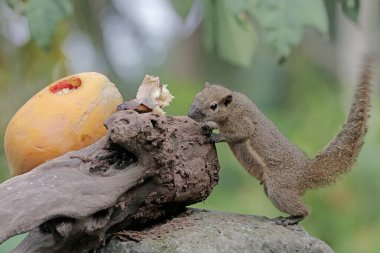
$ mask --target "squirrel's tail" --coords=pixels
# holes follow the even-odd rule
[[[369,116],[371,80],[372,78],[372,59],[368,56],[365,61],[357,88],[347,121],[340,132],[330,144],[310,162],[308,170],[305,170],[305,182],[307,182],[307,188],[315,188],[331,184],[337,180],[339,176],[350,170],[350,169],[356,160],[364,142],[364,137],[367,131],[367,123]]]

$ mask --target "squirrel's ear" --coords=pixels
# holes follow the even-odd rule
[[[206,82],[204,86],[205,88],[211,85],[209,82]]]
[[[231,103],[233,98],[231,94],[229,95],[228,95],[225,97],[224,98],[222,101],[222,103],[226,106],[227,106]]]

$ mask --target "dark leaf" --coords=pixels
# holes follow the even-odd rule
[[[285,1],[271,0],[256,0],[254,6],[250,11],[251,13],[258,22],[263,32],[264,39],[275,51],[280,57],[286,57],[290,52],[291,48],[299,44],[303,36],[304,27],[307,26],[316,28],[323,33],[327,33],[328,27],[328,20],[326,10],[322,0],[307,1],[303,0],[289,0]]]
[[[60,21],[72,13],[73,10],[71,0],[29,0],[26,4],[25,12],[28,22],[31,35],[33,39],[40,48],[49,49],[52,41],[53,36],[55,32]]]
[[[174,7],[180,16],[185,20],[192,6],[194,1],[192,0],[171,0],[172,3]]]
[[[242,8],[232,9],[229,2],[225,0],[219,1],[206,1],[205,9],[204,32],[205,32],[204,37],[205,46],[207,50],[215,50],[218,56],[230,63],[245,67],[249,66],[250,64],[256,48],[257,37],[254,28],[248,15]]]
[[[355,22],[357,22],[360,6],[360,0],[341,0],[341,6],[344,13],[348,18]]]
[[[216,49],[215,48],[215,42],[216,44],[215,37],[216,28],[215,30],[216,24],[215,5],[216,5],[213,1],[207,0],[209,1],[204,1],[204,10],[203,31],[203,40],[204,46],[207,51],[211,52]]]
[[[21,0],[7,0],[5,1],[8,6],[14,10],[19,13],[23,13],[25,6],[25,2]]]

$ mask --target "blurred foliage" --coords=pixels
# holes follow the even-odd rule
[[[7,0],[8,5],[21,14],[25,15],[27,19],[29,25],[29,29],[32,37],[38,46],[45,49],[49,49],[53,40],[53,36],[56,32],[57,27],[60,22],[66,17],[72,14],[73,10],[71,0],[57,0],[53,1],[49,0],[29,0],[25,1],[21,0]]]
[[[355,22],[357,22],[359,12],[360,4],[360,0],[341,0],[341,7],[346,16]]]
[[[52,1],[48,0],[30,0],[26,2],[25,11],[25,15],[28,21],[29,27],[31,34],[37,45],[45,49],[50,48],[53,36],[55,33],[57,26],[62,19],[72,14],[72,9],[71,0],[56,0]]]
[[[189,13],[190,10],[193,5],[193,0],[173,0],[171,1],[174,7],[180,16],[185,19]]]
[[[223,1],[205,1],[204,31],[203,35],[205,48],[209,51],[215,51],[219,57],[231,63],[241,66],[250,66],[256,48],[257,36],[253,25],[247,14],[241,10],[238,14],[231,6],[227,1],[221,0]]]
[[[260,29],[264,41],[272,47],[279,58],[288,56],[292,48],[301,42],[305,26],[314,27],[326,35],[328,27],[328,21],[325,7],[322,0],[315,0],[311,1],[297,0],[280,1],[274,0],[241,0],[237,1],[227,0],[205,0],[204,5],[204,46],[209,51],[215,51],[220,58],[239,66],[249,67],[259,39],[253,20],[257,20],[257,25]],[[71,0],[58,0],[54,1],[48,0],[7,0],[8,5],[26,16],[32,37],[38,46],[45,49],[50,47],[57,25],[66,17],[73,14]],[[173,0],[174,7],[182,17],[187,17],[193,1]],[[342,5],[348,16],[353,17],[356,9],[351,6],[349,1],[343,1]]]
[[[288,56],[292,48],[301,42],[305,27],[313,27],[325,35],[328,31],[328,19],[325,6],[322,0],[315,0],[311,1],[297,0],[280,1],[274,0],[240,0],[236,1],[228,0],[205,0],[204,5],[204,44],[207,51],[215,51],[220,58],[236,65],[246,67],[250,66],[261,33],[262,40],[270,45],[280,59]],[[56,28],[61,21],[73,13],[72,0],[7,0],[8,5],[16,11],[26,16],[28,22],[31,35],[38,46],[45,49],[49,49],[52,43]],[[342,9],[350,19],[357,21],[360,4],[360,0],[340,0]],[[193,4],[193,0],[172,0],[174,7],[183,18],[187,16]],[[258,26],[260,33],[258,33],[253,21]]]
[[[14,249],[15,245],[19,244],[26,236],[26,234],[22,234],[13,237],[6,241],[2,244],[0,246],[0,252],[4,253],[9,252],[11,252],[12,249]]]
[[[202,30],[196,30],[193,36],[173,46],[169,58],[162,58],[159,66],[146,68],[146,73],[159,75],[176,97],[167,112],[173,115],[185,115],[195,94],[206,80],[217,82],[244,93],[253,99],[261,110],[270,118],[291,141],[301,147],[311,157],[331,140],[339,130],[346,117],[351,97],[342,97],[348,87],[339,83],[330,69],[306,55],[302,48],[297,47],[282,66],[277,65],[278,56],[289,55],[290,50],[301,42],[305,26],[311,26],[323,33],[327,32],[328,23],[322,0],[305,1],[297,0],[282,1],[262,0],[249,1],[205,0]],[[7,0],[16,14],[24,15],[29,27],[33,27],[25,12],[25,4],[48,4],[40,10],[62,10],[53,20],[45,16],[49,11],[31,15],[41,15],[41,21],[51,24],[40,24],[36,31],[44,27],[50,31],[41,31],[45,37],[38,42],[35,32],[30,31],[31,40],[27,40],[24,44],[17,45],[3,33],[6,25],[0,16],[0,137],[2,143],[7,122],[22,104],[43,87],[55,80],[73,71],[63,47],[69,34],[77,29],[85,36],[76,38],[74,45],[86,38],[97,54],[94,60],[107,67],[85,71],[102,71],[117,85],[126,99],[133,98],[140,80],[122,78],[116,72],[105,48],[104,27],[101,22],[107,15],[113,17],[121,11],[113,3],[105,0],[93,1],[89,0],[73,1],[73,13],[69,5],[70,1],[30,0]],[[338,253],[371,253],[380,252],[380,203],[378,195],[380,191],[378,153],[380,149],[380,103],[376,98],[373,104],[368,135],[356,167],[335,186],[310,192],[305,197],[313,212],[302,224],[308,232],[328,243]],[[209,198],[195,207],[273,217],[281,214],[266,197],[258,181],[251,177],[236,160],[226,144],[217,144],[218,154],[221,166],[220,181]],[[347,16],[355,20],[360,6],[358,1],[336,0]],[[171,0],[183,18],[191,14],[192,1]],[[3,145],[0,145],[0,182],[9,178]],[[144,41],[142,29],[128,17],[123,17],[126,26],[132,27],[134,36]],[[22,239],[22,235],[0,245],[0,252],[7,252]],[[200,47],[202,40],[211,52],[206,54]],[[135,52],[131,50],[124,53],[126,58]],[[0,14],[6,8],[0,3]],[[49,40],[50,50],[41,50],[47,46]],[[68,20],[66,15],[72,15]]]
[[[283,58],[288,56],[292,48],[300,43],[306,26],[315,28],[324,34],[327,34],[328,28],[328,20],[325,7],[322,0],[307,1],[299,0],[278,1],[276,0],[241,0],[237,1],[225,0],[216,1],[214,0],[205,1],[204,33],[204,40],[205,48],[209,51],[214,50],[219,57],[231,63],[241,66],[250,66],[251,61],[257,47],[260,34],[262,40],[272,47],[278,58]]]
[[[263,35],[265,42],[272,46],[276,53],[281,57],[285,57],[289,55],[291,48],[299,44],[303,36],[303,31],[306,26],[313,27],[325,34],[327,33],[328,25],[327,15],[323,1],[316,1],[290,0],[286,1],[268,0],[257,0],[250,12],[258,21],[263,31]]]

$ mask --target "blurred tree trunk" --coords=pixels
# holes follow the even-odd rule
[[[357,82],[358,76],[362,62],[363,57],[366,53],[372,55],[377,58],[376,54],[380,53],[380,44],[378,43],[380,38],[380,27],[379,12],[380,10],[379,1],[367,0],[361,0],[361,6],[357,24],[348,19],[343,13],[340,8],[336,8],[337,14],[336,24],[337,28],[337,45],[336,49],[338,76],[343,84],[351,86],[346,91],[351,94]],[[345,96],[348,98],[351,100],[351,96]]]

